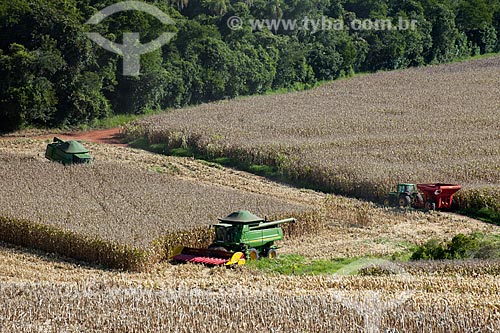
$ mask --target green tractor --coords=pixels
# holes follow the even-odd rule
[[[50,160],[62,163],[63,165],[78,164],[89,163],[91,159],[89,152],[84,146],[77,141],[72,140],[70,141],[65,141],[58,138],[54,136],[53,142],[47,145],[45,157]]]
[[[409,207],[420,208],[424,206],[424,200],[422,196],[419,192],[415,184],[406,184],[402,183],[397,185],[397,191],[394,192],[390,192],[384,200],[384,206],[390,206]]]
[[[186,262],[201,263],[209,265],[240,265],[244,264],[246,260],[256,260],[260,257],[276,258],[277,254],[274,242],[283,239],[283,232],[279,225],[285,223],[296,222],[295,218],[291,218],[275,221],[268,221],[243,210],[232,213],[226,217],[219,219],[220,223],[214,225],[215,233],[215,238],[210,246],[206,249],[199,249],[180,246],[176,248],[170,258],[175,261],[180,262]]]

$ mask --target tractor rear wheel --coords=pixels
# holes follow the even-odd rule
[[[399,202],[398,202],[400,207],[406,207],[410,205],[411,205],[411,199],[408,195],[404,195],[399,198]]]
[[[390,202],[389,198],[385,198],[383,202],[383,204],[385,207],[389,207],[390,206]]]
[[[277,253],[276,249],[269,249],[267,252],[267,257],[270,259],[275,259],[277,257]]]
[[[258,251],[254,248],[252,248],[248,250],[248,256],[250,260],[257,260],[259,259],[259,255]]]

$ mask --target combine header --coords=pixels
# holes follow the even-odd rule
[[[178,246],[174,251],[170,259],[179,262],[183,262],[198,263],[207,265],[211,266],[222,265],[230,266],[235,265],[242,265],[246,262],[244,253],[240,252],[234,252],[234,253],[226,251],[213,249],[201,249]]]
[[[256,260],[262,256],[274,259],[277,255],[277,248],[273,242],[283,239],[283,232],[279,225],[285,223],[296,223],[295,219],[291,218],[275,221],[268,221],[243,210],[232,213],[225,218],[219,219],[220,223],[212,226],[215,228],[215,239],[208,249],[199,249],[180,246],[176,248],[170,258],[172,261],[183,262],[201,263],[209,265],[244,265],[247,259]]]

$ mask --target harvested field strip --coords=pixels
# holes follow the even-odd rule
[[[498,190],[500,183],[500,57],[459,63],[375,74],[335,82],[310,91],[270,96],[259,96],[198,106],[136,121],[127,128],[126,132],[130,138],[145,138],[152,144],[165,144],[168,148],[188,147],[210,158],[225,157],[247,163],[273,166],[290,180],[308,183],[312,187],[336,193],[372,200],[379,200],[398,182],[426,183],[431,182],[462,183],[466,188],[481,188],[488,185]],[[468,205],[468,191],[463,192],[461,204]]]
[[[418,261],[412,261],[401,265],[406,272],[413,274],[427,274],[436,276],[455,275],[474,277],[477,277],[483,275],[500,276],[500,260],[466,260],[462,261],[458,260],[448,261],[439,261],[433,260],[431,261],[422,260]],[[500,293],[500,286],[498,286]]]
[[[234,210],[247,209],[263,216],[294,216],[303,220],[301,224],[289,227],[286,232],[291,236],[309,232],[320,226],[319,211],[307,205],[298,205],[264,195],[247,193],[222,186],[197,183],[170,175],[145,171],[110,163],[65,167],[59,164],[16,155],[0,153],[0,173],[7,176],[2,178],[0,189],[0,240],[55,252],[78,259],[102,264],[113,268],[141,269],[167,256],[174,245],[207,246],[213,235],[207,226]]]
[[[479,297],[461,295],[460,299],[451,295],[402,292],[397,294],[359,291],[347,293],[335,290],[312,295],[288,294],[273,290],[253,292],[238,288],[224,292],[195,289],[158,291],[142,288],[119,288],[100,285],[83,285],[10,284],[1,286],[2,298],[0,302],[4,332],[31,332],[36,328],[43,331],[62,330],[69,332],[100,332],[104,326],[109,331],[128,331],[225,332],[365,332],[369,329],[392,330],[411,332],[440,332],[499,331],[500,321],[496,302],[489,303]],[[29,322],[25,317],[26,312],[30,313]]]
[[[498,269],[489,270],[499,262],[487,261],[460,262],[456,268],[451,262],[419,262],[415,270],[405,265],[401,266],[412,275],[394,274],[379,276],[279,276],[261,273],[245,267],[236,270],[214,269],[193,265],[170,265],[162,262],[152,271],[135,273],[97,270],[32,255],[24,251],[1,248],[0,255],[6,260],[0,260],[1,271],[0,278],[0,323],[3,332],[63,331],[70,332],[101,332],[103,326],[109,331],[132,331],[224,332],[229,329],[235,332],[273,331],[278,332],[366,332],[367,323],[376,323],[381,331],[422,332],[497,332],[500,328]],[[480,275],[473,274],[476,267]]]

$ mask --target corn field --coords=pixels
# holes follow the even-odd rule
[[[175,245],[207,246],[214,235],[207,227],[234,210],[247,209],[260,215],[270,217],[285,213],[305,218],[304,224],[298,227],[290,227],[288,234],[301,234],[318,221],[308,206],[289,203],[283,200],[259,194],[248,193],[222,186],[199,183],[166,174],[145,171],[112,163],[65,167],[48,161],[41,161],[26,156],[1,153],[0,158],[0,172],[3,176],[0,185],[0,240],[15,244],[56,252],[73,258],[103,264],[110,267],[133,269],[143,269],[150,263],[165,258]]]
[[[276,275],[246,267],[231,269],[186,265],[172,265],[163,261],[175,245],[207,246],[213,235],[207,226],[236,209],[246,209],[268,218],[297,217],[300,223],[286,225],[284,253],[298,253],[324,259],[392,254],[410,244],[421,243],[432,238],[451,237],[459,232],[498,232],[495,226],[439,212],[425,213],[381,208],[372,203],[347,198],[287,191],[274,183],[251,179],[235,171],[221,170],[186,159],[182,161],[135,151],[95,147],[97,161],[90,165],[64,167],[35,156],[46,144],[21,141],[0,143],[0,241],[46,251],[40,252],[0,245],[0,332],[387,332],[500,332],[500,261],[411,261],[398,265],[404,275],[383,266],[364,267],[357,276],[336,276],[334,272],[316,276]],[[283,95],[254,97],[204,105],[139,121],[127,128],[129,136],[175,147],[191,147],[211,157],[232,157],[249,163],[272,165],[289,178],[307,182],[321,189],[376,200],[397,182],[458,182],[466,186],[456,198],[462,209],[490,208],[500,212],[500,121],[500,57],[455,64],[371,75],[337,82],[311,91]],[[97,269],[63,257],[90,262],[127,271]],[[13,146],[27,146],[23,154],[9,153]]]
[[[401,71],[380,73],[338,81],[313,90],[282,95],[259,96],[203,105],[136,121],[125,130],[131,138],[147,138],[150,143],[162,143],[172,147],[191,147],[209,157],[225,156],[249,163],[275,166],[288,179],[304,181],[317,188],[335,193],[379,201],[398,182],[424,183],[433,182],[458,183],[465,185],[460,201],[466,208],[470,196],[476,195],[467,188],[483,190],[484,186],[493,188],[485,191],[495,204],[492,208],[500,213],[498,190],[500,183],[500,57]],[[482,207],[489,204],[486,198]]]

